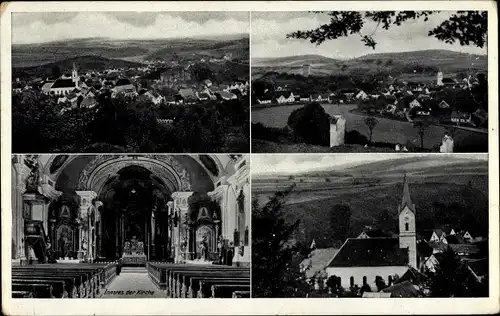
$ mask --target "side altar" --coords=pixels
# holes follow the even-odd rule
[[[129,265],[146,265],[147,258],[144,252],[144,243],[136,239],[136,236],[133,236],[131,240],[125,241],[124,246],[122,258],[122,263],[124,266]]]

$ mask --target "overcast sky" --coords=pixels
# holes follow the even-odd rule
[[[378,43],[375,49],[364,46],[359,35],[352,35],[348,37],[327,41],[318,46],[311,43],[307,40],[287,39],[286,34],[299,30],[305,31],[314,29],[321,25],[329,23],[330,17],[325,14],[318,14],[306,12],[252,12],[252,57],[279,57],[296,55],[317,54],[333,58],[351,58],[373,53],[398,52],[431,49],[445,49],[469,53],[486,54],[486,48],[482,49],[472,46],[461,46],[457,44],[447,44],[427,35],[429,31],[454,13],[450,11],[433,14],[426,23],[423,19],[408,21],[400,26],[392,26],[388,31],[379,27],[373,37]],[[362,30],[362,34],[367,35],[372,33],[376,28],[376,22],[367,22]]]
[[[249,12],[211,12],[205,11],[203,12],[96,12],[17,13],[12,13],[12,40],[14,44],[47,42],[59,40],[95,37],[107,37],[117,39],[149,39],[208,36],[230,34],[249,33]]]
[[[394,153],[390,155],[384,154],[294,154],[283,154],[273,155],[253,154],[251,158],[251,172],[253,175],[274,173],[277,174],[290,174],[318,170],[323,170],[329,168],[333,170],[340,170],[346,167],[356,165],[391,159],[398,159],[413,158],[414,155]],[[458,159],[460,158],[486,161],[488,156],[485,154],[460,154],[453,157]],[[421,156],[431,156],[434,154],[421,154]],[[440,158],[439,163],[446,162]]]

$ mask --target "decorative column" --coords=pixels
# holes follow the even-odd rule
[[[13,245],[14,249],[12,249],[13,257],[13,263],[24,264],[26,261],[25,248],[24,244],[25,240],[24,231],[24,215],[23,194],[26,190],[26,181],[30,173],[30,168],[24,164],[21,154],[16,156],[13,160],[13,167],[14,171],[12,175],[13,179],[12,198],[12,237],[14,241]]]
[[[95,222],[96,220],[96,235],[95,239],[96,243],[95,248],[96,249],[95,254],[96,258],[98,258],[101,256],[102,252],[102,216],[101,212],[102,212],[101,208],[104,204],[100,201],[96,201],[95,203],[96,211]]]
[[[174,216],[178,216],[178,226],[176,232],[176,238],[174,244],[175,249],[175,253],[174,262],[184,262],[187,258],[187,254],[189,247],[189,230],[185,220],[188,215],[188,210],[189,208],[187,200],[194,192],[175,192],[172,194],[173,202],[173,209],[175,213]]]
[[[151,222],[150,247],[151,249],[148,248],[148,252],[149,252],[151,257],[154,258],[155,258],[156,249],[155,248],[155,231],[156,233],[155,224],[155,209],[153,209],[151,213]]]
[[[92,204],[94,199],[97,197],[97,193],[93,191],[76,191],[76,193],[80,198],[80,205],[78,217],[79,231],[78,237],[79,236],[77,252],[79,260],[90,260],[88,254],[90,253],[89,248],[89,237],[92,230],[92,225],[90,221],[91,213],[94,208]]]
[[[174,239],[178,235],[174,233],[178,228],[178,224],[179,219],[175,215],[174,208],[173,210],[174,204],[172,200],[167,203],[167,236],[163,236],[163,239],[167,241],[167,249],[164,249],[163,253],[168,255],[170,260],[170,258],[175,258],[176,254],[174,244]],[[174,251],[174,253],[171,252]]]
[[[244,155],[235,159],[234,164],[235,173],[230,176],[227,181],[231,187],[230,192],[232,192],[228,199],[229,202],[227,206],[228,210],[228,218],[225,220],[233,227],[233,232],[237,232],[238,240],[238,245],[234,247],[234,253],[232,265],[239,266],[250,266],[251,258],[251,252],[249,238],[251,231],[250,225],[251,221],[250,207],[251,195],[249,181],[249,167],[248,156]]]

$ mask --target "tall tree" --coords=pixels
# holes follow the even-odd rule
[[[421,19],[428,21],[430,15],[438,13],[440,11],[368,11],[364,12],[356,11],[333,11],[327,12],[322,11],[314,13],[330,16],[330,22],[315,29],[304,31],[300,30],[286,35],[288,38],[308,39],[311,43],[319,45],[328,40],[332,40],[353,35],[358,35],[365,46],[372,47],[374,50],[377,44],[374,38],[375,33],[380,26],[387,31],[390,27],[400,26],[409,21]],[[473,45],[481,48],[486,45],[488,24],[486,11],[458,11],[433,29],[428,30],[427,36],[432,36],[443,42],[452,44],[458,42],[462,45]],[[364,33],[363,28],[367,22],[375,22],[376,26],[374,30],[370,30],[370,33]]]
[[[375,118],[371,116],[365,118],[365,124],[368,126],[369,130],[369,141],[371,144],[372,140],[372,136],[374,127],[378,124],[378,120]]]
[[[318,102],[314,102],[308,104],[301,108],[294,110],[290,115],[288,119],[288,125],[293,130],[294,134],[298,139],[310,144],[317,145],[327,145],[329,142],[330,116],[325,111],[323,107]]]
[[[429,283],[430,297],[474,297],[487,296],[488,290],[486,285],[476,280],[472,275],[470,271],[465,264],[460,261],[460,259],[452,249],[449,246],[443,253],[435,273],[430,273]]]
[[[336,204],[330,212],[330,228],[333,232],[331,234],[334,242],[337,241],[343,242],[347,238],[350,227],[351,216],[352,212],[348,204]]]
[[[420,138],[420,145],[423,150],[424,146],[424,137],[426,128],[430,125],[429,124],[427,121],[421,120],[423,121],[418,121],[414,122],[414,128],[415,126],[418,130],[417,132]]]
[[[299,221],[292,223],[287,223],[284,218],[284,205],[287,195],[293,190],[293,186],[286,190],[276,193],[263,207],[259,206],[257,200],[253,200],[252,211],[252,226],[256,229],[252,229],[252,292],[254,297],[304,297],[313,290],[311,285],[307,283],[304,272],[300,270],[300,262],[308,256],[304,254],[304,248],[297,244],[292,237],[299,225]]]

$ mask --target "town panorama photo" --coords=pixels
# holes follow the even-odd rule
[[[252,99],[252,152],[270,153],[317,152],[438,152],[488,152],[488,72],[487,35],[488,15],[486,11],[348,11],[296,12],[253,12],[251,32]]]
[[[12,13],[12,151],[16,153],[56,153],[163,152],[244,153],[249,151],[249,12],[84,12]]]

